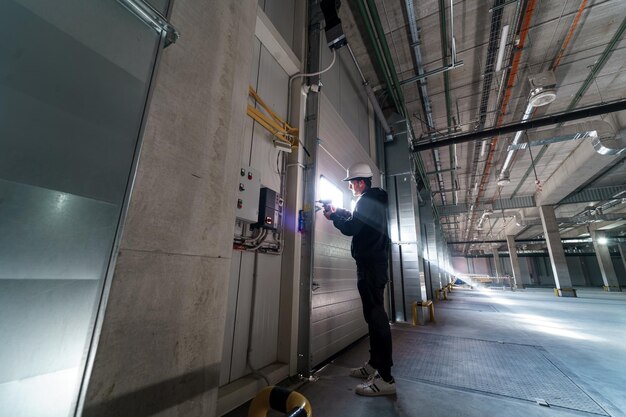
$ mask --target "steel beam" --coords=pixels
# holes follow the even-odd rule
[[[499,136],[504,134],[527,130],[541,127],[555,125],[567,122],[610,113],[626,110],[626,100],[620,100],[611,103],[594,106],[572,111],[568,111],[522,122],[515,123],[485,130],[466,133],[458,135],[448,136],[428,142],[417,142],[413,147],[413,152],[418,152],[455,144],[469,142],[489,137]]]
[[[559,202],[559,205],[564,204],[569,204],[582,203],[596,201],[605,201],[620,198],[626,198],[626,185],[620,185],[616,186],[612,186],[593,188],[585,189],[579,192],[570,195]]]

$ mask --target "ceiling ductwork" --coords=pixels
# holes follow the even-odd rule
[[[553,71],[547,71],[529,77],[529,81],[531,88],[530,97],[528,103],[534,107],[540,107],[552,103],[556,98],[556,80]]]
[[[536,107],[544,106],[553,102],[556,97],[556,83],[554,74],[551,70],[529,77],[529,82],[531,87],[531,91],[526,109],[522,117],[522,122],[528,120]],[[506,158],[499,175],[497,183],[500,187],[510,183],[510,170],[514,155],[517,150],[513,149],[508,151]],[[515,133],[511,146],[519,145],[523,131],[520,130]]]
[[[598,135],[592,140],[592,144],[594,149],[598,154],[603,155],[622,155],[626,154],[626,129],[622,129],[616,135],[604,136]]]
[[[619,161],[626,152],[626,144],[623,137],[617,133],[616,126],[608,122],[612,120],[608,118],[604,120],[595,120],[588,122],[565,126],[558,130],[559,134],[564,133],[571,133],[575,131],[584,132],[595,132],[591,140],[584,140],[569,156],[560,166],[558,171],[553,174],[543,185],[543,191],[535,197],[537,205],[544,205],[557,204],[571,193],[571,189],[578,189],[603,171],[603,167],[609,166]]]

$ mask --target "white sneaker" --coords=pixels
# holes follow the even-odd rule
[[[357,378],[366,379],[367,379],[374,375],[376,371],[367,361],[362,367],[356,368],[351,369],[349,376]]]
[[[384,381],[377,372],[366,382],[358,385],[355,390],[356,394],[364,396],[374,396],[393,395],[397,394],[396,393],[395,379],[390,382]]]

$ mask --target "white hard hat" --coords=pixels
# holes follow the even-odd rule
[[[373,177],[373,173],[368,163],[359,162],[354,164],[347,169],[347,177],[342,181],[349,181],[358,178],[369,178]]]

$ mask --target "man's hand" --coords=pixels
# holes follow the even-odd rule
[[[326,217],[329,221],[330,219],[331,214],[336,212],[336,207],[331,204],[325,204],[324,207],[324,213],[323,211],[324,217]]]

